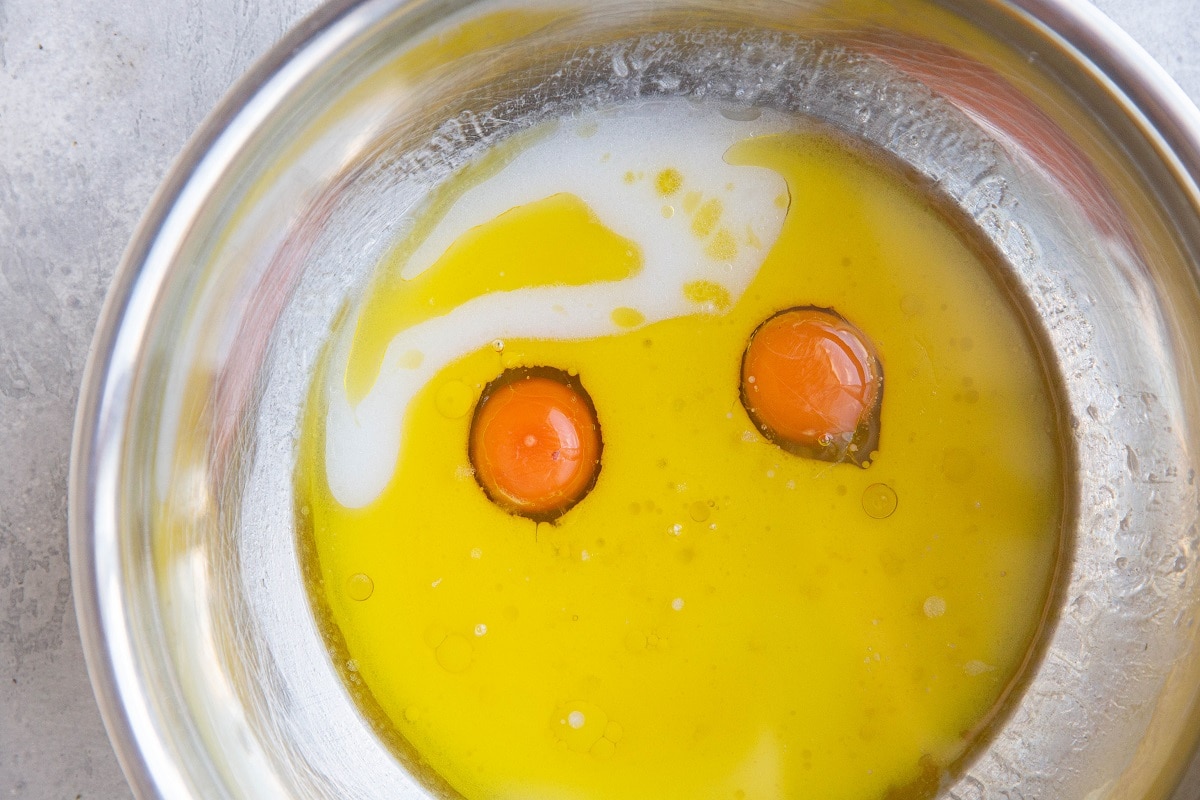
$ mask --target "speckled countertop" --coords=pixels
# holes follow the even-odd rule
[[[0,798],[125,798],[131,796],[107,740],[88,683],[72,605],[66,538],[66,480],[71,426],[80,377],[100,305],[119,257],[154,189],[193,130],[235,79],[292,24],[319,4],[317,0],[0,0]],[[1138,40],[1196,100],[1200,100],[1200,2],[1196,0],[1097,0],[1097,5]]]

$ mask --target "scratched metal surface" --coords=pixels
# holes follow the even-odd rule
[[[140,213],[183,143],[225,90],[285,29],[318,4],[315,0],[164,0],[146,4],[119,0],[0,0],[0,798],[121,798],[130,796],[104,733],[87,680],[71,602],[65,522],[67,454],[80,374],[104,291]],[[1200,4],[1193,0],[1098,0],[1097,4],[1149,50],[1195,99],[1200,99]],[[1200,773],[1194,782],[1180,800],[1200,797]]]

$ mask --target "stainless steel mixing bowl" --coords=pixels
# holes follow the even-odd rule
[[[1052,623],[1024,687],[987,741],[941,790],[956,800],[1197,797],[1196,784],[1179,786],[1197,739],[1199,536],[1197,532],[1197,346],[1200,341],[1200,115],[1146,55],[1088,5],[1066,0],[848,0],[623,2],[338,0],[305,22],[237,87],[195,137],[155,199],[130,247],[102,317],[80,402],[71,479],[71,547],[78,614],[95,690],[126,774],[144,798],[423,797],[429,793],[358,716],[318,634],[303,591],[293,520],[292,480],[300,410],[314,358],[339,314],[354,299],[384,251],[413,224],[409,211],[434,183],[491,143],[544,119],[598,105],[682,95],[740,116],[770,106],[820,119],[895,155],[965,214],[1006,258],[1010,281],[1050,349],[1076,465],[1074,529]]]

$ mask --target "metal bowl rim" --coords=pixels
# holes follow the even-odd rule
[[[145,677],[138,672],[136,639],[126,614],[117,517],[121,453],[129,420],[133,381],[142,359],[142,347],[176,253],[210,194],[256,131],[305,79],[370,25],[396,13],[429,9],[444,16],[469,6],[471,0],[332,0],[302,21],[277,43],[236,83],[191,138],[152,199],[124,253],[107,296],[89,353],[76,412],[68,487],[69,547],[75,608],[90,679],[109,738],[134,793],[141,798],[185,798],[194,796],[189,775],[172,757],[172,749],[149,702]],[[1200,219],[1200,110],[1152,57],[1103,13],[1084,0],[986,0],[986,9],[1014,15],[1091,66],[1160,155]]]

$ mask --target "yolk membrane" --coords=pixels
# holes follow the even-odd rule
[[[790,452],[831,461],[849,460],[861,464],[868,460],[878,442],[878,413],[882,391],[882,373],[871,343],[859,330],[830,309],[794,308],[776,314],[754,330],[742,361],[741,398],[747,412],[766,436]]]
[[[557,374],[547,367],[507,372],[485,388],[471,423],[469,457],[480,485],[494,502],[506,510],[541,522],[556,519],[581,500],[594,483],[600,466],[601,438],[596,419],[582,386],[565,373]]]

